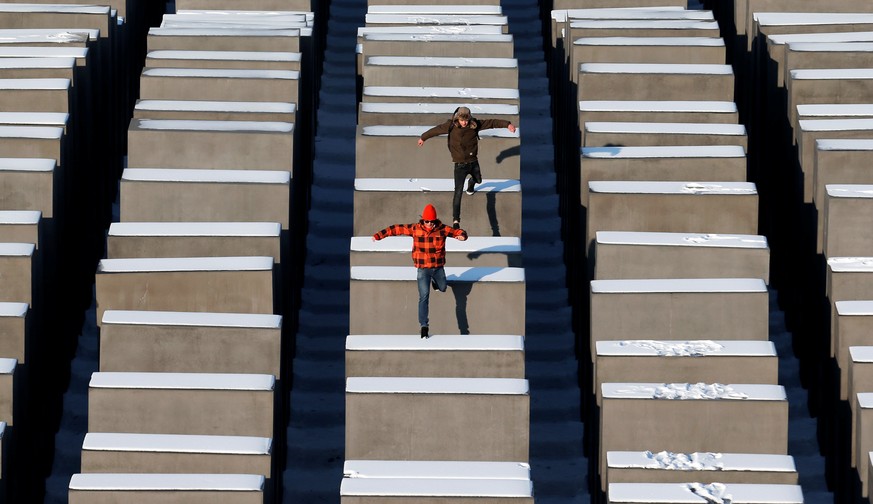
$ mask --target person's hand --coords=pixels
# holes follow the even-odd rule
[[[371,237],[372,242],[374,242],[378,241],[376,237],[374,236]]]
[[[467,236],[463,236],[463,235],[456,238],[460,241],[465,241],[467,240]]]
[[[516,127],[512,124],[510,123],[507,128],[512,133],[514,133],[516,131]]]
[[[420,138],[419,138],[417,143],[420,148],[424,143],[424,140]]]

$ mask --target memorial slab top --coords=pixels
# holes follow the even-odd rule
[[[677,30],[681,29],[696,30],[713,30],[716,34],[719,30],[717,21],[709,21],[690,19],[626,19],[616,20],[612,20],[571,20],[570,25],[571,29],[577,28],[582,29],[664,29]]]
[[[142,389],[192,390],[226,390],[249,391],[272,391],[275,386],[275,379],[274,375],[233,373],[181,373],[159,372],[148,373],[136,372],[93,372],[89,384],[89,388]]]
[[[498,5],[489,5],[436,4],[432,5],[369,5],[367,9],[367,14],[442,14],[465,15],[502,15],[502,8]]]
[[[457,107],[455,104],[441,103],[408,103],[398,102],[394,103],[368,102],[362,102],[360,111],[370,113],[411,114],[445,114],[447,118],[451,116]],[[519,108],[517,105],[505,104],[488,104],[464,104],[470,109],[473,116],[484,114],[495,115],[519,115]],[[485,130],[480,133],[485,133],[493,130]]]
[[[843,316],[873,316],[873,300],[847,300],[845,301],[837,301],[835,304],[837,314]]]
[[[364,86],[363,94],[369,96],[408,97],[426,98],[430,97],[437,98],[456,98],[460,101],[471,99],[519,99],[519,89],[509,88],[464,88],[442,87],[408,87],[386,86]]]
[[[465,25],[429,25],[407,26],[400,25],[396,26],[378,27],[359,27],[357,31],[357,37],[363,37],[372,34],[454,34],[503,34],[502,26],[498,25]]]
[[[524,337],[516,335],[441,335],[437,338],[430,338],[422,342],[417,335],[402,336],[390,335],[349,335],[346,339],[345,349],[349,351],[491,351],[524,351]]]
[[[682,357],[726,357],[749,356],[776,357],[777,353],[774,344],[769,341],[717,340],[692,340],[688,341],[668,340],[661,341],[628,339],[617,341],[596,341],[596,352],[598,356],[659,356]]]
[[[710,37],[584,37],[575,40],[573,45],[586,46],[675,46],[687,47],[689,46],[696,47],[724,47],[724,41],[722,38]]]
[[[452,240],[446,240],[446,252],[472,253],[521,253],[521,242],[519,237],[512,237],[469,236],[466,241]],[[392,236],[373,242],[370,236],[351,237],[350,250],[357,252],[378,252],[409,253],[412,249],[412,236]]]
[[[873,257],[833,257],[827,259],[828,268],[835,273],[864,273],[873,272]]]
[[[23,225],[34,225],[39,223],[42,215],[41,211],[14,211],[0,211],[0,224]]]
[[[478,461],[419,461],[345,460],[343,467],[344,477],[353,478],[415,478],[462,479],[466,478],[479,479],[509,479],[530,480],[530,465],[524,462]]]
[[[690,10],[677,6],[654,6],[652,7],[593,8],[583,9],[563,9],[551,11],[551,18],[558,22],[565,22],[569,19],[611,20],[624,19],[687,19],[710,20],[715,19],[711,10]]]
[[[461,394],[484,395],[529,395],[529,385],[527,379],[503,378],[459,378],[389,377],[348,377],[346,381],[346,393],[381,393],[404,394]]]
[[[697,452],[688,454],[662,452],[658,453],[631,451],[608,451],[607,456],[607,463],[609,468],[635,468],[704,471],[760,471],[783,472],[796,472],[796,466],[793,457],[789,455],[767,454]],[[672,459],[684,459],[685,463],[672,464]]]
[[[744,136],[747,132],[744,125],[740,124],[705,123],[646,122],[610,122],[588,121],[584,124],[586,132],[602,132],[654,134],[658,133],[671,134]]]
[[[611,502],[618,504],[661,502],[697,504],[708,504],[725,501],[721,497],[727,497],[732,504],[804,504],[804,499],[801,487],[797,485],[771,484],[726,484],[714,483],[710,485],[694,483],[610,483],[608,490]]]
[[[441,67],[464,68],[494,68],[509,69],[518,67],[517,59],[513,58],[490,58],[468,57],[433,57],[429,56],[425,57],[417,56],[369,56],[366,61],[366,65],[391,67],[395,66],[418,67]]]
[[[54,159],[40,158],[0,158],[0,171],[21,171],[44,172],[49,172],[54,170],[56,163]],[[0,113],[0,120],[1,122],[6,113]]]
[[[38,79],[0,79],[0,90],[68,90],[71,85],[71,80],[64,78],[40,78]]]
[[[191,68],[148,68],[143,70],[142,74],[147,76],[160,77],[183,77],[245,79],[264,79],[295,80],[299,79],[299,71],[283,70],[239,69],[213,69]]]
[[[147,110],[152,111],[167,110],[201,112],[238,112],[281,113],[296,113],[296,104],[289,102],[253,102],[190,100],[139,100],[135,106],[135,110]]]
[[[211,36],[234,37],[300,37],[302,34],[300,28],[272,30],[267,30],[251,28],[212,28],[208,27],[194,28],[180,28],[150,27],[148,34],[150,36]]]
[[[362,38],[364,42],[371,41],[426,42],[466,42],[470,43],[483,42],[496,42],[511,43],[513,40],[513,36],[509,34],[495,33],[487,33],[483,34],[473,33],[393,33],[369,33],[365,32]]]
[[[255,132],[264,133],[293,133],[294,123],[287,122],[269,121],[196,120],[150,119],[133,119],[131,127],[147,130],[199,131]]]
[[[827,184],[825,188],[828,196],[834,198],[870,199],[873,198],[873,185],[865,184]]]
[[[389,24],[412,25],[427,25],[431,24],[440,25],[496,25],[501,26],[508,25],[508,17],[500,15],[490,15],[460,14],[456,15],[450,14],[425,14],[421,15],[411,14],[374,14],[368,13],[365,17],[365,24]]]
[[[47,139],[59,139],[63,137],[64,129],[60,127],[46,126],[13,125],[7,126],[0,125],[0,137],[5,138]]]
[[[445,267],[447,280],[451,282],[491,282],[520,283],[525,281],[524,269],[515,267]],[[412,266],[352,266],[350,270],[351,280],[402,281],[416,280],[417,276],[416,269]]]
[[[711,64],[661,64],[623,63],[581,63],[579,68],[580,72],[595,73],[644,74],[666,74],[709,75],[732,75],[733,71],[731,65]]]
[[[35,250],[35,245],[31,243],[0,243],[0,256],[5,257],[27,257],[32,256]]]
[[[116,222],[110,224],[108,236],[138,236],[143,237],[160,236],[173,237],[177,236],[192,237],[209,237],[213,236],[230,237],[279,237],[281,233],[281,224],[272,222]]]
[[[259,475],[223,474],[124,474],[102,473],[78,473],[72,475],[69,485],[70,490],[86,491],[91,490],[146,491],[204,491],[208,490],[229,491],[264,491],[265,476]]]
[[[836,69],[800,69],[790,70],[790,75],[792,79],[797,80],[866,80],[873,79],[873,69],[867,68],[840,68]]]
[[[122,180],[146,182],[187,182],[210,183],[246,183],[269,184],[289,184],[291,179],[291,172],[281,171],[255,170],[217,170],[142,168],[125,168],[122,174]]]
[[[97,40],[100,35],[100,29],[72,28],[68,30],[54,29],[34,29],[0,29],[0,44],[7,43],[20,43],[24,42],[43,43],[56,43],[60,44],[74,42],[85,42],[88,40]]]
[[[869,23],[873,22],[873,14],[867,13],[811,12],[752,12],[753,20],[762,26],[796,26],[852,24],[856,24]]]
[[[873,347],[869,346],[850,346],[849,349],[850,359],[852,362],[869,363],[873,362]]]
[[[382,478],[343,478],[340,490],[341,496],[428,497],[483,498],[528,498],[533,497],[533,484],[528,480],[500,479],[496,480],[488,479],[469,479],[401,478],[396,479]]]
[[[365,136],[391,136],[420,137],[420,135],[432,127],[428,126],[412,125],[374,125],[361,128],[361,134]],[[520,134],[518,128],[514,133],[504,128],[492,128],[479,131],[479,137],[489,138],[493,137],[500,138],[518,138]]]
[[[106,325],[143,325],[166,326],[217,327],[251,328],[262,329],[280,329],[282,322],[282,316],[269,314],[221,313],[199,312],[139,311],[135,310],[106,310],[103,315],[102,323]]]
[[[300,62],[303,54],[298,52],[244,51],[211,51],[205,50],[201,51],[191,50],[155,50],[147,53],[145,57],[156,59],[169,59],[223,61],[244,61],[275,62]]]
[[[641,100],[584,100],[579,102],[580,111],[639,111],[662,112],[725,112],[730,113],[739,111],[735,102],[721,101],[663,101]]]
[[[844,116],[873,116],[873,104],[798,104],[796,108],[799,116],[815,117]]]
[[[26,316],[28,309],[28,303],[10,302],[0,302],[0,317],[22,317]]]
[[[678,233],[666,232],[602,231],[596,231],[596,243],[623,245],[655,245],[701,247],[738,248],[767,249],[768,245],[766,237],[759,235],[725,234]]]
[[[355,178],[355,191],[402,192],[454,192],[454,180],[449,178],[433,179],[370,178]],[[513,179],[483,179],[482,183],[476,185],[476,191],[484,193],[516,193],[521,191],[521,182]]]
[[[50,4],[16,4],[4,3],[0,5],[0,12],[7,12],[12,13],[23,12],[27,13],[32,12],[55,13],[95,14],[104,14],[109,15],[111,9],[109,6],[93,5],[80,5]]]
[[[580,155],[587,158],[598,159],[638,159],[661,158],[744,158],[746,154],[742,146],[726,145],[704,145],[700,146],[632,146],[610,147],[580,147]]]
[[[711,182],[701,183],[697,182],[669,181],[591,181],[588,186],[591,193],[640,194],[676,194],[699,195],[757,195],[756,184],[747,182]]]
[[[14,358],[0,358],[0,374],[6,375],[10,375],[14,373],[18,363],[18,360]]]
[[[800,120],[798,124],[801,130],[806,131],[833,131],[856,130],[868,130],[873,129],[873,118],[859,118],[857,119],[806,119]]]
[[[766,284],[762,279],[750,278],[678,278],[674,279],[625,279],[591,280],[590,285],[591,293],[608,294],[635,293],[740,293],[767,292]]]
[[[858,42],[873,41],[873,31],[865,31],[863,32],[843,32],[809,33],[775,34],[767,36],[769,44],[778,45],[783,45],[798,42],[826,42],[830,43],[841,42]]]
[[[669,400],[743,400],[766,401],[787,401],[784,387],[780,385],[758,384],[696,384],[676,383],[672,384],[656,383],[602,383],[601,387],[603,399],[618,399]],[[689,393],[665,394],[660,393],[664,388],[669,388],[668,392],[680,391]]]
[[[272,270],[273,264],[273,258],[264,256],[241,256],[237,257],[217,257],[145,258],[101,259],[98,265],[97,273],[135,273],[168,272],[217,271],[257,271]]]
[[[270,455],[272,447],[272,439],[268,438],[251,436],[188,435],[168,434],[106,433],[98,433],[88,432],[85,436],[82,446],[82,450],[106,451],[168,452],[173,453],[210,453],[215,454],[224,453],[254,455]]]

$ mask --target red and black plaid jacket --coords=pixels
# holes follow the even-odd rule
[[[377,240],[390,236],[404,235],[413,237],[412,259],[416,268],[433,268],[445,266],[445,241],[447,237],[457,238],[462,237],[467,238],[466,230],[449,228],[437,220],[433,228],[429,231],[420,220],[419,222],[412,224],[398,224],[392,225],[374,234],[373,237]]]

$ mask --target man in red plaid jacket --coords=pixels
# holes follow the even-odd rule
[[[444,269],[445,263],[445,243],[447,236],[463,241],[467,239],[467,231],[446,226],[437,218],[436,209],[430,204],[426,204],[418,223],[392,225],[374,234],[373,241],[378,241],[385,237],[404,235],[413,237],[412,259],[417,269],[417,279],[419,294],[418,317],[421,328],[421,338],[429,338],[428,320],[430,287],[441,292],[445,292],[447,287],[446,277]]]

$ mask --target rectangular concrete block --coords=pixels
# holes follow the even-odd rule
[[[490,103],[519,105],[519,93],[517,88],[502,87],[480,88],[441,87],[424,87],[364,86],[362,93],[362,102],[397,102],[418,103],[422,101],[451,104],[485,102]]]
[[[270,256],[277,265],[281,262],[281,227],[278,223],[260,222],[243,222],[239,223],[219,222],[162,222],[158,223],[142,222],[115,222],[110,225],[107,237],[107,258],[112,259],[132,258],[207,257],[232,256]]]
[[[99,264],[96,277],[97,325],[102,325],[103,314],[107,309],[124,310],[193,311],[200,312],[270,314],[274,312],[273,260],[269,257],[206,257],[196,258],[102,259]]]
[[[17,302],[0,302],[0,355],[15,359],[21,364],[26,364],[28,360],[27,350],[29,346],[30,330],[29,309],[27,303]]]
[[[730,65],[697,64],[642,64],[620,63],[583,63],[574,71],[579,71],[578,100],[684,100],[727,101],[733,100],[734,92],[734,75]]]
[[[769,284],[769,271],[770,253],[766,237],[757,235],[626,232],[598,231],[595,236],[594,279],[712,278],[715,274],[725,278],[759,278]]]
[[[358,235],[370,235],[382,228],[395,223],[416,222],[424,204],[431,203],[446,222],[451,222],[454,181],[448,178],[355,178],[353,234]],[[492,167],[480,164],[482,168],[483,183],[476,185],[474,195],[462,195],[461,206],[461,227],[473,236],[521,236],[521,185],[519,180],[491,178]],[[375,222],[373,217],[378,215],[381,222]],[[445,169],[451,170],[450,163]]]
[[[789,123],[793,128],[797,129],[797,121],[796,106],[802,104],[813,104],[834,103],[839,104],[862,103],[870,102],[873,97],[873,69],[854,68],[850,69],[804,69],[792,70],[788,72],[791,84],[785,84],[788,90],[787,97],[787,104]]]
[[[43,234],[42,216],[40,211],[18,211],[10,210],[8,211],[0,211],[0,242],[15,243],[33,243],[39,251],[44,232]]]
[[[806,120],[798,121],[798,127],[795,133],[799,154],[799,160],[803,175],[804,202],[809,203],[813,202],[814,194],[814,169],[817,141],[827,139],[873,139],[873,119],[824,119],[822,120]]]
[[[856,435],[854,444],[851,448],[859,477],[862,483],[861,495],[866,498],[869,493],[868,481],[864,475],[867,475],[869,470],[868,466],[870,459],[869,454],[873,449],[873,420],[870,419],[873,414],[873,393],[868,392],[866,393],[858,393],[852,399],[855,403],[855,415],[854,422]]]
[[[523,379],[525,375],[524,354],[524,337],[511,335],[446,335],[422,341],[418,335],[349,335],[346,339],[345,363],[346,377],[402,377],[407,376],[457,378],[514,378]]]
[[[513,58],[430,57],[424,58],[414,56],[367,56],[364,61],[362,72],[364,84],[368,86],[429,86],[492,87],[497,85],[513,88],[518,87],[518,61]]]
[[[36,4],[18,5],[10,2],[0,8],[0,28],[62,28],[66,29],[77,28],[93,28],[100,29],[102,37],[109,37],[109,29],[110,23],[114,22],[110,6],[106,5],[69,5],[61,6],[53,4],[40,5]]]
[[[444,174],[446,179],[452,179],[454,171],[451,155],[447,147],[446,135],[431,138],[420,147],[416,144],[421,135],[433,126],[445,122],[453,115],[449,113],[429,126],[404,126],[396,125],[374,126],[358,126],[356,137],[356,153],[355,172],[357,178],[438,178],[438,174]],[[504,128],[493,128],[480,131],[478,160],[484,178],[520,179],[520,129],[512,132]]]
[[[873,349],[869,346],[850,346],[848,350],[848,368],[841,370],[841,376],[846,376],[846,397],[840,400],[847,400],[850,408],[851,436],[850,446],[855,447],[857,440],[857,434],[858,426],[856,421],[857,413],[857,401],[847,399],[854,398],[860,393],[866,393],[873,392],[870,385],[873,374]],[[851,467],[857,467],[857,461],[853,452],[849,457]],[[860,345],[869,345],[869,340],[856,343]],[[861,475],[859,472],[859,480]]]
[[[302,55],[300,52],[269,52],[247,51],[205,51],[154,50],[146,54],[145,66],[151,68],[180,68],[247,69],[270,70],[300,71]]]
[[[4,111],[37,112],[69,112],[71,107],[71,98],[69,92],[71,88],[71,81],[67,79],[6,79],[0,80],[0,106]]]
[[[416,25],[370,26],[358,26],[356,34],[356,53],[360,56],[362,48],[360,46],[364,41],[364,37],[371,35],[393,36],[398,35],[414,35],[423,36],[446,35],[447,29],[438,25]],[[507,35],[502,25],[468,24],[466,25],[452,25],[448,31],[448,34],[455,35]]]
[[[134,118],[141,119],[183,119],[225,121],[263,121],[295,123],[297,106],[293,103],[271,102],[239,102],[195,100],[137,100],[134,109]]]
[[[827,259],[825,294],[829,305],[829,328],[831,357],[836,357],[836,349],[841,347],[840,336],[835,326],[837,317],[836,312],[836,302],[842,301],[865,300],[873,299],[873,258],[867,257],[832,257]]]
[[[39,211],[47,218],[53,218],[55,208],[60,208],[62,191],[58,186],[60,182],[55,176],[55,168],[58,160],[47,158],[6,158],[0,159],[0,210],[34,210]]]
[[[864,13],[872,10],[865,4],[850,0],[836,0],[825,6],[811,0],[804,0],[785,2],[766,0],[745,0],[746,8],[741,12],[737,11],[737,15],[743,14],[735,23],[739,34],[740,26],[744,26],[744,32],[749,34],[749,48],[751,48],[751,42],[757,34],[756,29],[761,23],[794,26],[793,32],[797,32],[797,25],[824,25],[829,27],[820,31],[852,31],[851,26],[855,20],[860,23],[867,17]],[[861,29],[853,31],[866,31]]]
[[[145,434],[88,432],[85,436],[82,446],[81,471],[85,473],[111,473],[254,474],[270,478],[272,473],[272,439],[265,437],[210,435]]]
[[[294,124],[281,122],[246,121],[176,120],[132,119],[128,131],[128,168],[158,168],[221,169],[230,170],[241,169],[293,171]]]
[[[136,372],[247,373],[281,376],[281,339],[282,317],[277,315],[230,313],[145,311],[106,310],[103,314],[100,336],[100,371]]]
[[[796,485],[798,481],[797,469],[793,457],[789,455],[734,453],[715,453],[711,452],[679,453],[665,452],[655,453],[640,451],[609,451],[607,455],[607,479],[609,485],[621,483],[684,483],[695,481],[707,484],[716,481],[722,483],[771,484]]]
[[[745,150],[748,146],[748,138],[745,126],[738,124],[684,123],[644,122],[596,122],[588,121],[582,129],[583,145],[587,147],[597,147],[617,145],[640,146],[696,146],[723,145],[740,146]]]
[[[310,11],[312,6],[312,0],[259,0],[249,1],[241,4],[237,1],[231,0],[180,0],[176,5],[177,11],[188,10],[234,10],[257,11]]]
[[[606,454],[610,451],[731,452],[769,454],[787,454],[788,428],[788,403],[784,388],[778,385],[747,384],[635,383],[605,383],[601,386],[603,399],[600,411],[600,427],[599,469],[601,489],[606,491]],[[754,428],[749,428],[748,418],[756,418]],[[699,418],[708,418],[708,422],[701,422]]]
[[[583,125],[587,122],[670,122],[734,124],[738,124],[738,112],[736,104],[731,101],[684,101],[598,100],[584,100],[579,102],[579,125]]]
[[[851,376],[855,370],[851,351],[852,347],[861,348],[873,345],[873,339],[870,335],[873,330],[873,301],[865,300],[836,301],[835,307],[836,318],[834,322],[835,333],[834,338],[838,345],[835,349],[836,362],[840,371],[840,400],[848,401],[856,392],[868,392],[868,390],[853,387]],[[854,401],[850,401],[850,406],[854,409]]]
[[[123,502],[142,504],[155,504],[172,500],[194,504],[262,504],[264,500],[264,477],[259,475],[239,474],[130,474],[105,473],[103,474],[73,474],[69,484],[68,503],[73,504],[109,504]]]
[[[873,104],[806,104],[797,106],[798,120],[835,119],[854,119],[869,118],[873,117]],[[873,31],[870,36],[873,37]]]
[[[40,291],[42,280],[35,261],[35,245],[31,243],[0,243],[0,302],[20,302],[27,303],[30,307],[34,307],[34,303],[38,304],[41,295]]]
[[[473,267],[446,267],[449,294],[433,291],[429,298],[429,315],[431,334],[525,334],[525,287],[524,270],[519,268]],[[350,333],[363,335],[382,334],[417,334],[419,330],[418,318],[417,273],[415,267],[367,266],[351,267],[350,296]]]
[[[715,341],[711,340],[669,341],[641,339],[627,339],[615,341],[598,341],[595,346],[596,350],[594,361],[594,391],[599,405],[601,400],[601,384],[624,381],[678,383],[685,382],[778,384],[778,356],[774,345],[768,341],[728,340]]]
[[[273,437],[275,378],[271,375],[249,374],[96,372],[91,375],[88,397],[88,432],[112,433],[225,435]]]
[[[761,279],[710,279],[661,279],[595,280],[591,282],[590,304],[591,308],[590,333],[592,359],[596,354],[596,343],[603,341],[620,341],[639,336],[654,340],[695,340],[703,338],[714,340],[741,340],[764,341],[768,340],[768,289]]]
[[[17,359],[11,358],[0,358],[0,418],[8,427],[14,427],[17,419],[21,408],[17,405],[25,401],[24,390],[16,378],[16,372],[18,365]]]
[[[642,37],[626,36],[624,37],[586,37],[573,39],[571,49],[570,68],[577,68],[582,63],[640,63],[663,64],[724,64],[726,57],[724,40],[719,37],[646,36]]]
[[[244,170],[135,169],[124,169],[120,185],[120,218],[122,222],[186,222],[197,221],[220,222],[276,222],[281,224],[283,230],[288,230],[290,222],[291,173],[283,171]]]
[[[775,501],[787,504],[801,504],[805,502],[801,485],[755,484],[734,483],[722,486],[712,486],[699,483],[643,483],[639,484],[619,483],[610,486],[608,504],[652,504],[656,503],[673,504],[704,503],[724,495],[730,495],[730,502],[756,504],[764,504]]]
[[[701,182],[745,182],[747,172],[747,159],[744,147],[740,145],[631,145],[627,146],[583,147],[580,151],[580,179],[581,201],[583,207],[588,207],[589,181],[673,181],[693,180]]]
[[[868,233],[873,212],[873,185],[847,184],[831,184],[826,186],[826,196],[824,208],[822,213],[823,225],[823,252],[825,257],[842,257],[863,256],[873,249],[873,237]]]
[[[570,21],[571,36],[568,40],[576,40],[580,38],[633,37],[698,37],[715,38],[720,36],[719,24],[713,20],[689,19],[581,19]]]
[[[363,126],[432,126],[443,122],[451,118],[458,105],[446,103],[405,103],[389,102],[385,103],[373,102],[364,102],[359,105],[358,125]],[[519,113],[518,105],[484,103],[463,104],[470,109],[473,117],[481,119],[504,119],[518,125]]]
[[[299,71],[271,70],[160,68],[145,68],[142,72],[140,80],[140,99],[180,100],[251,101],[286,102],[298,103]]]
[[[515,237],[470,236],[465,242],[451,239],[446,241],[446,265],[451,266],[522,267],[521,240]],[[384,238],[378,241],[373,241],[371,236],[351,237],[350,266],[411,266],[412,236],[393,236]]]
[[[514,58],[514,52],[513,36],[509,34],[449,33],[424,36],[414,33],[366,33],[361,38],[363,57],[377,56],[451,57],[506,58]]]
[[[166,13],[162,16],[161,26],[175,28],[244,28],[255,27],[271,29],[287,29],[292,28],[311,29],[314,24],[314,12],[308,11],[288,11],[258,12],[254,13],[235,10],[231,10],[215,12],[210,9],[200,11],[178,11],[174,14]]]
[[[396,460],[346,460],[343,464],[343,477],[348,478],[360,477],[365,478],[418,479],[428,477],[436,477],[450,479],[456,479],[474,475],[478,479],[503,480],[530,480],[530,465],[522,462],[479,461],[418,461]]]
[[[390,460],[513,461],[527,462],[529,452],[529,389],[527,380],[502,378],[348,378],[346,385],[346,428],[345,459]],[[415,415],[397,415],[400,410],[420,412]]]
[[[367,0],[367,6],[386,5],[404,7],[414,5],[424,5],[428,6],[433,5],[433,0]],[[484,5],[499,6],[500,4],[499,0],[471,0],[464,3],[464,5]]]
[[[685,182],[679,181],[649,182],[619,181],[601,182],[591,181],[589,185],[589,195],[587,219],[586,250],[591,246],[598,231],[688,232],[696,233],[757,234],[758,216],[758,196],[755,184],[742,182]]]
[[[820,139],[815,141],[815,148],[813,174],[813,201],[819,212],[817,220],[817,252],[822,252],[823,242],[824,220],[822,216],[825,200],[825,187],[830,184],[873,184],[873,170],[870,163],[873,158],[873,139]]]
[[[301,35],[301,29],[276,29],[266,30],[255,28],[238,28],[234,29],[218,28],[207,29],[151,27],[148,32],[147,41],[147,50],[201,50],[224,51],[256,51],[279,52],[298,52],[302,49],[300,43]]]

